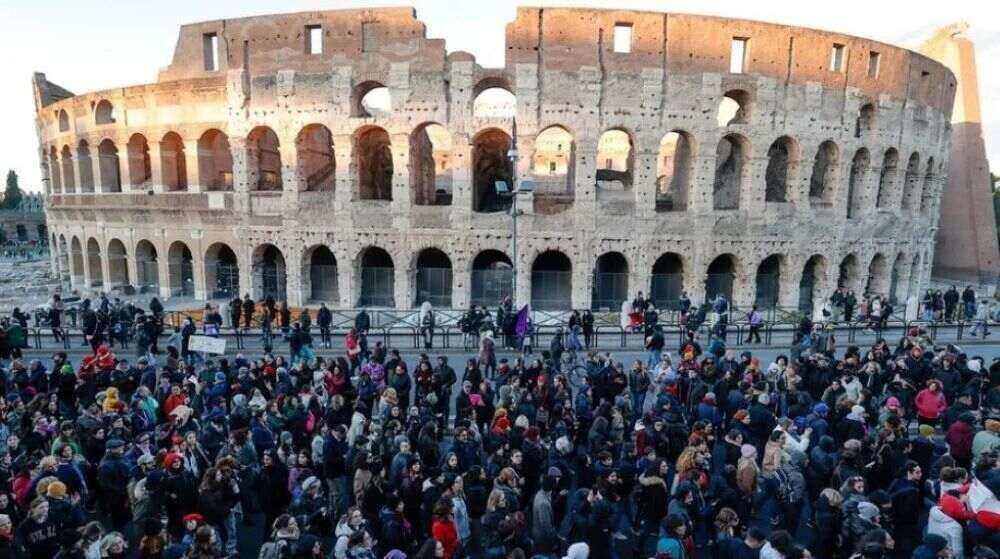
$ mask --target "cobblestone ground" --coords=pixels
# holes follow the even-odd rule
[[[42,259],[26,260],[0,258],[0,314],[6,314],[15,307],[20,307],[23,311],[28,311],[46,302],[50,296],[59,286],[58,280],[50,271],[50,263],[47,257]]]

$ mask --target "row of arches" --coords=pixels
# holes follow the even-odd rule
[[[701,284],[706,302],[721,294],[733,301],[737,289],[751,289],[752,301],[763,308],[797,305],[802,312],[810,312],[838,286],[899,301],[918,289],[921,266],[920,255],[911,260],[901,252],[892,258],[878,252],[864,265],[856,254],[849,254],[836,264],[820,253],[810,256],[798,271],[791,268],[788,255],[771,254],[749,270],[734,253],[714,257],[702,273],[690,268],[690,261],[679,253],[667,252],[657,256],[648,272],[648,283],[641,285],[634,283],[647,274],[636,274],[623,252],[609,251],[598,256],[589,272],[592,308],[616,310],[637,291],[646,291],[659,308],[674,308],[683,292]],[[184,241],[173,241],[161,257],[152,241],[139,240],[130,252],[120,239],[111,239],[104,248],[96,238],[82,239],[62,236],[52,241],[58,244],[60,266],[65,277],[95,288],[111,289],[130,286],[142,293],[168,293],[177,297],[195,297],[195,255]],[[438,307],[454,307],[455,271],[451,258],[439,248],[427,247],[413,254],[409,262],[398,262],[383,248],[370,245],[359,252],[349,266],[353,287],[349,305],[377,307],[396,307],[398,273],[404,273],[414,306],[427,301]],[[234,251],[224,243],[213,243],[201,257],[207,298],[230,298],[247,291],[258,297],[288,298],[289,263],[281,249],[272,244],[260,244],[251,253],[249,285],[241,285],[240,263]],[[533,308],[540,310],[572,309],[574,281],[581,281],[570,258],[558,249],[539,252],[530,263],[530,295]],[[468,302],[479,305],[493,305],[513,293],[513,263],[504,251],[489,248],[478,253],[464,272],[469,272]],[[343,279],[336,255],[326,245],[317,245],[303,251],[298,273],[303,301],[343,302],[340,291]]]

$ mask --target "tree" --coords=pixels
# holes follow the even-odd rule
[[[16,209],[19,205],[23,197],[23,194],[18,185],[18,176],[14,170],[9,170],[6,181],[6,187],[3,198],[2,207],[6,209]]]

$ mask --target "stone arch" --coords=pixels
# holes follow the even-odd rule
[[[629,298],[629,265],[627,259],[620,251],[610,251],[599,256],[594,264],[591,305],[593,309],[599,309],[606,308],[612,311],[620,309],[623,302]]]
[[[299,174],[304,182],[306,191],[323,191],[332,192],[335,188],[335,178],[336,164],[333,137],[330,129],[321,124],[314,123],[303,127],[298,134],[295,141]]]
[[[48,153],[49,161],[50,178],[52,185],[52,192],[61,194],[63,191],[62,175],[57,148],[53,145]]]
[[[93,170],[93,164],[90,147],[86,140],[81,140],[77,147],[77,159],[79,163],[79,190],[83,193],[93,193],[95,190],[95,184]]]
[[[857,115],[855,136],[860,137],[862,133],[870,132],[876,129],[876,109],[874,103],[865,103],[859,108],[858,117]]]
[[[474,305],[493,305],[507,297],[513,298],[513,268],[512,261],[506,253],[500,250],[492,249],[487,249],[479,252],[471,261],[471,294],[470,303]]]
[[[303,259],[307,273],[301,275],[304,283],[303,290],[311,301],[339,302],[339,286],[337,260],[333,252],[326,245],[314,245],[303,252]]]
[[[233,158],[229,140],[227,135],[218,129],[209,129],[202,134],[198,141],[198,156],[199,184],[207,191],[231,190],[233,186]]]
[[[872,258],[869,264],[865,292],[865,296],[872,296],[876,295],[884,297],[888,295],[889,285],[889,271],[885,255],[877,252]]]
[[[788,136],[782,136],[773,142],[767,152],[768,162],[765,173],[765,202],[789,202],[789,184],[795,179],[799,157],[797,141]]]
[[[744,136],[737,134],[728,134],[719,141],[716,152],[716,166],[713,187],[713,209],[718,210],[738,209],[740,205],[740,193],[750,150],[750,143]]]
[[[679,302],[684,286],[684,262],[681,255],[673,252],[668,252],[660,255],[654,263],[652,269],[649,297],[652,298],[656,307],[662,309],[667,308],[673,310],[679,309]]]
[[[807,315],[811,315],[818,305],[825,301],[828,295],[827,280],[827,270],[828,262],[826,257],[820,254],[814,254],[805,263],[799,285],[799,311]]]
[[[139,293],[151,293],[155,295],[159,295],[159,272],[158,253],[154,244],[148,240],[143,239],[137,243],[135,249],[136,271],[137,277],[136,286]]]
[[[473,209],[477,212],[494,212],[503,211],[510,207],[511,201],[510,197],[502,197],[497,193],[495,183],[502,180],[510,189],[513,185],[513,166],[508,156],[511,145],[511,137],[504,131],[497,128],[488,128],[477,133],[472,140],[473,186]]]
[[[131,286],[129,275],[128,256],[126,248],[123,242],[118,239],[112,239],[108,242],[107,249],[108,264],[109,270],[108,284],[109,289],[122,288],[120,287]]]
[[[786,256],[779,254],[772,254],[760,262],[756,270],[755,285],[755,304],[762,308],[773,308],[779,305],[781,296],[782,277],[786,270]]]
[[[668,133],[661,139],[657,161],[656,198],[656,211],[686,211],[693,177],[695,170],[695,154],[693,137],[688,132],[681,130],[675,130]]]
[[[847,219],[855,218],[860,210],[861,201],[865,198],[862,191],[865,181],[870,168],[870,157],[868,149],[863,147],[856,151],[852,160],[849,177],[847,197]]]
[[[392,102],[389,88],[379,81],[369,80],[357,84],[353,89],[351,106],[352,116],[362,118],[373,118],[386,117],[391,111]]]
[[[620,182],[624,189],[632,188],[634,169],[635,149],[632,135],[627,131],[621,128],[612,128],[602,133],[598,140],[597,167],[597,179],[599,187],[603,184],[608,185],[614,182]]]
[[[287,297],[286,270],[287,271],[285,258],[281,250],[273,244],[265,243],[256,247],[252,254],[252,273],[253,289],[256,298],[261,299],[272,298],[276,301],[284,301]]]
[[[209,246],[205,253],[205,268],[206,286],[210,293],[210,297],[214,299],[231,299],[240,295],[240,276],[239,263],[236,253],[226,244],[219,241]],[[242,286],[248,290],[251,286]]]
[[[360,200],[392,201],[393,162],[390,137],[384,128],[374,126],[365,126],[356,131],[354,137],[354,154]]]
[[[831,140],[826,140],[820,144],[816,153],[810,179],[809,199],[812,206],[829,206],[833,205],[840,160],[840,150],[836,143]]]
[[[183,191],[187,189],[188,183],[184,143],[181,137],[175,132],[168,132],[160,142],[160,161],[163,186],[165,191]]]
[[[932,206],[932,200],[935,195],[934,186],[934,182],[936,178],[936,170],[934,157],[929,157],[927,161],[926,169],[924,174],[922,191],[920,195],[920,209],[921,213],[927,212]]]
[[[905,267],[907,263],[905,253],[899,252],[895,259],[891,270],[888,291],[888,298],[891,303],[896,304],[900,303],[900,296],[904,301],[908,294],[905,292],[906,286],[900,286],[901,279],[904,277]],[[900,292],[900,287],[903,287],[903,293]]]
[[[94,110],[95,125],[113,124],[116,121],[114,115],[114,108],[111,102],[105,99],[98,102]]]
[[[281,156],[279,139],[275,131],[266,126],[258,126],[251,131],[247,139],[247,151],[250,186],[252,190],[263,191],[282,191]]]
[[[751,101],[751,96],[747,91],[740,89],[734,89],[726,92],[720,101],[716,114],[716,120],[719,127],[723,127],[735,124],[745,124],[749,122]]]
[[[488,77],[479,81],[473,88],[472,113],[474,118],[503,119],[513,118],[516,113],[516,98],[510,85],[506,79],[498,77]]]
[[[142,189],[149,185],[152,177],[151,162],[149,151],[149,146],[146,137],[139,133],[132,135],[127,144],[127,152],[129,176],[129,185],[134,189]]]
[[[357,260],[360,285],[358,305],[362,307],[395,307],[395,269],[392,257],[386,250],[376,246],[367,246],[358,255]]]
[[[444,251],[435,247],[429,247],[421,250],[414,255],[414,269],[415,273],[414,290],[414,303],[419,306],[425,301],[429,301],[434,307],[452,308],[452,280],[453,276],[451,259]]]
[[[717,256],[709,265],[707,269],[705,283],[705,289],[706,301],[711,301],[721,294],[732,303],[734,285],[738,269],[738,259],[733,255],[728,253]]]
[[[118,149],[115,144],[111,139],[104,139],[98,146],[99,167],[100,183],[102,192],[122,192],[122,185]]]
[[[88,284],[91,288],[104,288],[104,283],[102,261],[102,253],[100,245],[96,238],[90,237],[87,242],[86,249],[87,266],[86,269],[89,273]]]
[[[531,300],[532,308],[538,310],[566,310],[572,308],[572,263],[564,252],[557,250],[547,250],[538,254],[532,262],[531,275]]]
[[[69,193],[76,193],[75,168],[72,151],[69,145],[64,145],[62,149],[60,159],[62,180],[64,192]]]
[[[195,293],[194,286],[193,263],[193,255],[187,244],[179,240],[172,243],[168,249],[168,287],[172,297],[193,297]]]
[[[897,171],[899,157],[898,152],[895,148],[888,148],[883,155],[882,164],[879,179],[877,194],[876,207],[881,208],[886,207],[892,199],[895,189],[895,182]]]
[[[450,205],[452,200],[452,150],[453,146],[452,137],[448,129],[436,122],[429,122],[420,125],[410,134],[410,185],[413,192],[413,204],[418,205]]]
[[[852,291],[858,288],[859,284],[859,265],[857,256],[852,253],[844,257],[839,265],[838,280],[838,287],[842,287],[848,290]]]
[[[70,121],[68,113],[65,109],[60,109],[57,116],[58,120],[58,128],[59,132],[66,132],[70,131]]]
[[[913,152],[909,157],[906,169],[902,203],[902,209],[911,211],[919,205],[920,191],[920,156],[918,152]]]

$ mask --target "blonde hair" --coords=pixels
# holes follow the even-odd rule
[[[844,500],[842,495],[838,492],[831,488],[826,488],[821,491],[820,496],[825,496],[830,505],[835,508],[840,508]]]

